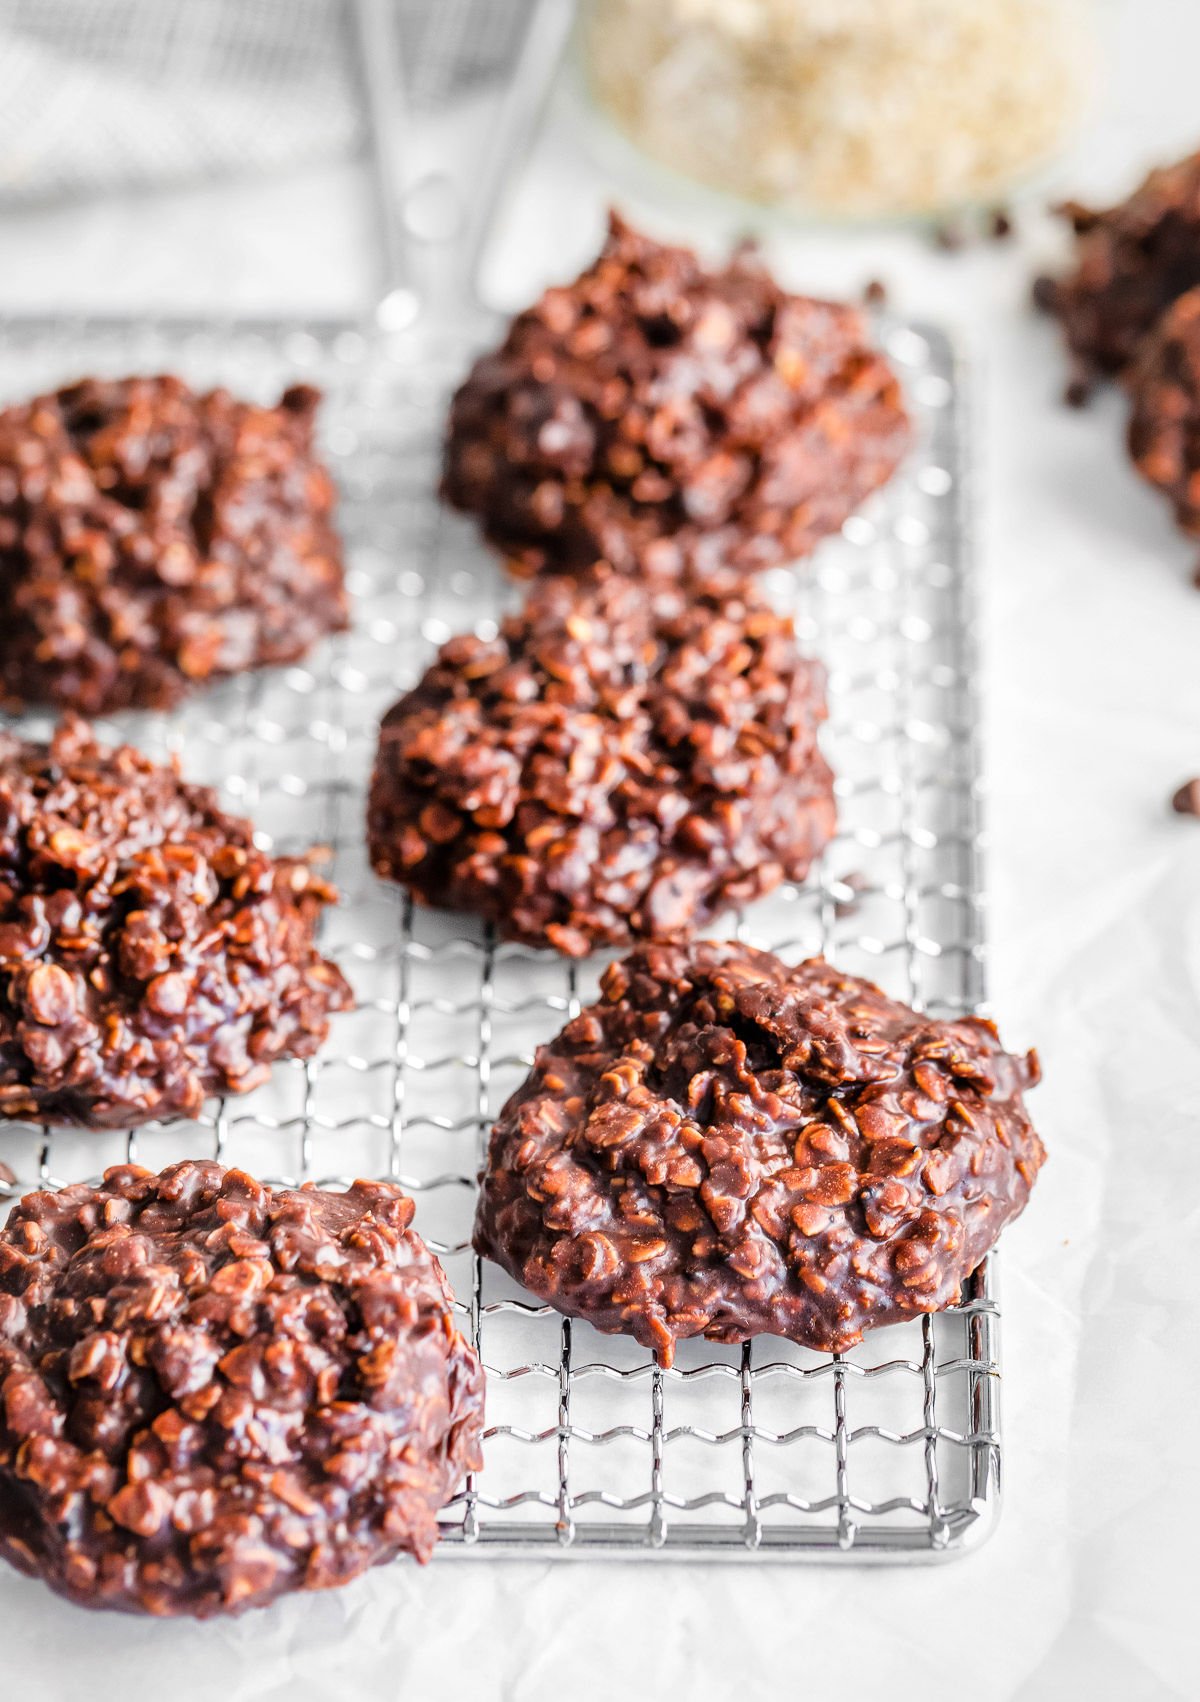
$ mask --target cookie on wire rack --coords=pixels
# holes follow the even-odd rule
[[[47,746],[0,731],[0,1117],[114,1128],[196,1113],[209,1094],[245,1092],[265,1081],[275,1059],[312,1056],[327,1035],[330,1014],[353,1002],[346,979],[314,946],[314,929],[335,892],[303,858],[270,856],[255,845],[251,823],[223,812],[212,789],[187,783],[175,765],[158,765],[130,746],[102,746],[87,723],[70,715]]]
[[[720,564],[755,571],[806,555],[890,477],[909,445],[910,427],[897,377],[869,340],[862,316],[850,306],[786,294],[753,255],[742,251],[723,268],[707,269],[690,250],[657,243],[613,214],[606,243],[595,263],[571,284],[553,289],[514,320],[501,346],[478,361],[453,399],[444,458],[443,494],[450,503],[473,514],[519,573],[580,570],[602,559],[625,571],[704,571]]]
[[[1036,1057],[1006,1054],[991,1023],[971,1017],[948,1022],[921,1015],[819,959],[795,967],[733,941],[647,946],[606,970],[599,998],[537,1052],[531,1075],[506,1104],[492,1133],[476,1218],[474,1245],[544,1301],[609,1333],[629,1333],[670,1366],[678,1340],[696,1336],[731,1343],[773,1333],[822,1352],[847,1350],[871,1329],[952,1305],[1005,1226],[1022,1211],[1045,1154],[1022,1100],[1039,1075]]]
[[[46,703],[94,715],[135,707],[170,708],[195,686],[245,670],[299,659],[323,636],[348,624],[341,546],[333,525],[334,486],[313,445],[318,392],[302,385],[287,390],[275,406],[255,406],[220,389],[198,394],[176,376],[86,380],[0,411],[0,697],[11,706]]]
[[[644,937],[685,936],[720,912],[805,877],[834,830],[833,780],[816,738],[826,714],[823,671],[800,653],[790,619],[777,613],[750,581],[707,587],[635,580],[611,572],[582,583],[564,575],[541,579],[494,639],[464,634],[447,642],[418,684],[384,718],[369,799],[368,845],[376,872],[405,886],[423,903],[475,913],[494,923],[503,937],[577,956]]]
[[[99,1182],[31,1194],[16,1204],[0,1234],[0,1556],[83,1606],[203,1618],[265,1605],[284,1593],[340,1585],[405,1551],[424,1561],[438,1540],[437,1514],[467,1471],[481,1467],[483,1379],[478,1359],[455,1325],[446,1274],[411,1226],[414,1203],[390,1182],[358,1181],[345,1192],[273,1188],[217,1163],[186,1161],[157,1174],[133,1165],[114,1167]]]

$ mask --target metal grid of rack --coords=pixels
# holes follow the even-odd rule
[[[344,903],[327,918],[322,943],[352,978],[359,999],[316,1061],[279,1066],[270,1085],[190,1122],[114,1135],[9,1127],[3,1138],[14,1193],[92,1175],[127,1156],[156,1168],[183,1156],[212,1155],[278,1181],[393,1176],[417,1197],[417,1225],[442,1256],[489,1375],[486,1463],[445,1510],[441,1554],[591,1554],[903,1559],[948,1555],[977,1541],[992,1524],[999,1492],[997,1317],[989,1260],[955,1311],[883,1330],[848,1355],[826,1357],[769,1338],[738,1348],[688,1342],[665,1373],[635,1344],[559,1318],[469,1251],[476,1171],[491,1117],[525,1072],[532,1053],[592,993],[601,963],[576,964],[495,941],[469,919],[417,910],[370,874],[363,849],[363,796],[379,716],[450,630],[491,624],[515,592],[469,526],[440,509],[434,494],[445,398],[468,356],[461,341],[370,337],[355,327],[0,321],[0,368],[6,398],[82,373],[174,369],[196,382],[229,382],[245,393],[269,395],[296,376],[325,387],[324,443],[341,483],[355,625],[301,666],[242,678],[197,697],[176,714],[129,716],[100,726],[157,754],[178,750],[190,775],[220,784],[227,804],[253,816],[264,844],[288,850],[321,844]],[[891,323],[880,332],[908,390],[921,441],[896,481],[805,569],[768,576],[773,593],[793,607],[801,637],[830,667],[829,753],[837,774],[841,829],[814,879],[728,919],[726,929],[794,960],[817,951],[942,1015],[978,1009],[984,996],[977,714],[963,392],[954,352],[937,331]],[[22,726],[44,733],[49,719],[30,715]]]

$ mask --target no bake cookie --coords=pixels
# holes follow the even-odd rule
[[[264,1605],[285,1592],[339,1585],[404,1551],[426,1559],[437,1540],[437,1514],[466,1471],[481,1466],[482,1371],[454,1322],[449,1288],[439,1263],[411,1228],[413,1202],[391,1183],[358,1181],[345,1193],[271,1188],[212,1162],[183,1162],[157,1175],[130,1164],[109,1170],[101,1183],[31,1194],[16,1205],[0,1235],[0,1555],[79,1604],[161,1615],[207,1616]]]
[[[272,857],[255,846],[251,823],[222,811],[212,790],[186,783],[176,767],[156,764],[128,745],[110,748],[97,742],[87,724],[72,716],[47,746],[0,731],[0,1117],[111,1127],[196,1113],[208,1094],[246,1091],[265,1080],[274,1059],[311,1056],[327,1035],[329,1014],[352,1001],[342,973],[316,951],[313,930],[335,893],[302,858]]]
[[[94,715],[134,707],[170,708],[190,688],[224,675],[302,657],[322,635],[346,626],[347,609],[340,544],[333,528],[334,487],[313,446],[317,391],[292,387],[274,407],[250,404],[220,389],[198,394],[174,376],[83,381],[0,412],[0,696],[10,704],[49,703]]]
[[[1068,344],[1083,375],[1118,373],[1128,366],[1163,312],[1184,292],[1200,284],[1200,153],[1153,171],[1125,201],[1099,211],[1070,202],[1060,211],[1072,222],[1077,238],[1074,266],[1063,277],[1038,279],[1037,300],[1060,320]]]
[[[695,1335],[732,1343],[770,1332],[825,1352],[850,1348],[866,1330],[951,1305],[1008,1222],[1023,1209],[1045,1153],[1024,1109],[1023,1092],[1038,1080],[1037,1058],[1008,1055],[989,1021],[925,1017],[818,959],[794,967],[734,942],[699,942],[684,946],[645,945],[606,971],[599,1000],[538,1051],[530,1077],[504,1107],[492,1135],[476,1218],[475,1245],[542,1300],[605,1331],[631,1334],[669,1366],[678,1340]]]
[[[786,880],[802,880],[834,829],[833,779],[816,741],[825,710],[823,671],[800,654],[792,627],[751,585],[719,593],[607,575],[582,586],[560,575],[539,582],[494,639],[462,635],[447,642],[423,678],[384,718],[369,803],[369,846],[376,871],[407,886],[422,902],[476,913],[494,922],[504,937],[574,955],[648,935],[682,936],[729,906],[746,903]]]
[[[754,570],[806,555],[890,476],[908,445],[909,427],[897,378],[868,340],[862,316],[852,307],[786,294],[748,253],[713,271],[686,248],[661,245],[614,217],[600,258],[572,284],[552,289],[514,321],[500,348],[478,361],[452,402],[442,490],[451,503],[478,516],[488,536],[520,571],[573,570],[604,560],[621,570],[704,570],[723,564]]]

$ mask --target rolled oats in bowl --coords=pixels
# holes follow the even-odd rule
[[[598,104],[643,151],[661,163],[718,189],[799,213],[861,217],[928,213],[995,198],[1047,160],[1064,139],[1083,104],[1092,56],[1091,24],[1083,0],[587,0],[582,37],[587,81]]]

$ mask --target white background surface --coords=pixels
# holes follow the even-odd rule
[[[1199,1693],[1194,1535],[1200,1522],[1196,1411],[1200,1395],[1196,1250],[1200,1232],[1200,825],[1168,813],[1169,792],[1200,767],[1200,594],[1188,584],[1195,551],[1174,532],[1165,505],[1135,478],[1122,452],[1123,404],[1112,394],[1081,416],[1058,406],[1064,366],[1053,330],[1026,311],[1030,274],[1062,249],[1048,222],[1033,214],[1016,242],[943,257],[913,233],[772,232],[767,249],[783,277],[799,286],[850,291],[881,275],[900,311],[956,324],[979,360],[992,852],[992,994],[1009,1044],[1040,1046],[1047,1077],[1034,1102],[1051,1157],[1027,1215],[1007,1236],[1002,1267],[1006,1505],[998,1532],[981,1552],[936,1570],[496,1563],[394,1565],[345,1592],[306,1598],[232,1625],[147,1625],[77,1612],[15,1575],[0,1578],[0,1696],[304,1702],[340,1697],[540,1701],[662,1694],[750,1698],[775,1694],[1137,1702]],[[354,172],[334,167],[279,181],[0,218],[0,307],[355,308],[368,286],[368,227]],[[1200,16],[1195,0],[1129,0],[1116,11],[1109,87],[1088,139],[1060,174],[1064,192],[1119,194],[1151,163],[1200,144],[1195,84]],[[719,244],[733,229],[708,207],[668,201],[596,166],[560,110],[511,209],[495,263],[506,297],[520,301],[551,275],[569,276],[596,246],[604,202],[613,195],[656,230]],[[446,158],[469,145],[475,116],[466,112],[420,143],[423,158]]]

